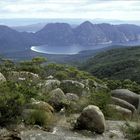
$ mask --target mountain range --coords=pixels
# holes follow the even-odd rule
[[[1,53],[5,52],[9,52],[25,50],[30,49],[31,46],[46,45],[44,44],[51,46],[62,46],[67,47],[73,45],[85,46],[85,50],[93,46],[93,47],[98,44],[122,43],[127,43],[133,41],[139,41],[140,39],[140,26],[132,25],[131,24],[113,25],[104,23],[100,24],[92,24],[91,22],[87,21],[79,25],[74,28],[69,25],[70,24],[64,23],[50,23],[48,24],[40,30],[34,33],[23,32],[19,32],[6,26],[1,25],[0,28],[0,49]]]

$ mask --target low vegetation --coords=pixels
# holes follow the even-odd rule
[[[91,73],[99,78],[106,78],[114,80],[122,80],[129,79],[133,81],[140,82],[140,76],[139,78],[140,72],[140,47],[131,47],[127,48],[124,48],[114,49],[107,51],[102,52],[98,54],[94,57],[89,59],[86,63],[81,66],[81,70],[85,70]]]

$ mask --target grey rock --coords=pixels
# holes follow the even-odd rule
[[[126,101],[115,97],[111,97],[111,98],[113,104],[118,105],[124,108],[128,109],[132,111],[133,114],[134,112],[135,114],[136,110],[135,106],[134,106]]]
[[[131,119],[132,118],[132,114],[131,110],[127,109],[117,105],[109,104],[111,105],[107,105],[119,114],[117,115],[121,115],[123,117],[121,118],[127,119]]]
[[[38,74],[35,74],[30,72],[22,71],[19,72],[15,71],[11,71],[13,72],[9,72],[7,76],[7,80],[12,81],[17,81],[15,82],[20,81],[28,81],[28,80],[36,83],[39,82],[40,78]]]
[[[76,94],[80,96],[85,92],[84,89],[85,91],[84,87],[85,88],[84,84],[81,83],[77,81],[69,80],[63,80],[60,85],[61,89],[66,93],[72,93]]]
[[[47,80],[43,83],[40,84],[42,85],[40,85],[42,89],[43,94],[44,93],[48,93],[53,90],[54,90],[60,86],[60,81],[58,80]]]
[[[127,89],[118,89],[111,91],[111,95],[114,97],[124,100],[131,104],[137,108],[138,108],[139,100],[139,96],[135,93]]]
[[[50,99],[49,97],[49,102],[54,108],[55,109],[58,111],[62,108],[64,107],[64,106],[67,102],[66,97],[63,91],[59,88],[58,88],[54,90],[53,90],[49,93]]]
[[[101,134],[105,131],[105,120],[104,116],[102,112],[98,107],[93,105],[90,105],[85,108],[84,109],[81,114],[79,118],[77,119],[76,126],[74,126],[78,129],[84,129],[88,130]]]
[[[67,93],[66,95],[66,99],[70,101],[78,101],[79,99],[79,97],[75,94],[71,93]]]
[[[0,83],[6,82],[6,79],[2,73],[0,73]]]

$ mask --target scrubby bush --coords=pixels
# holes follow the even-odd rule
[[[20,83],[10,82],[6,82],[0,85],[0,125],[5,125],[9,123],[16,122],[21,120],[21,115],[25,104],[27,104],[30,100],[32,98],[38,98],[38,93],[39,89],[36,88],[36,86],[29,82],[26,82],[24,81]]]
[[[0,86],[0,125],[5,125],[12,122],[16,122],[18,121],[20,116],[22,112],[23,106],[24,105],[26,101],[24,96],[19,92],[15,90],[16,91],[11,90],[11,88],[6,85],[10,85],[6,83],[5,83],[1,85]]]
[[[140,140],[140,124],[139,123],[137,124],[133,124],[133,125],[128,122],[126,122],[125,126],[122,126],[122,129],[126,138],[128,138],[130,140]]]
[[[138,82],[132,81],[130,79],[120,80],[112,80],[104,79],[104,81],[107,85],[109,88],[110,89],[112,90],[117,89],[122,89],[120,88],[125,89],[129,89],[129,90],[134,92],[138,94],[140,94],[140,84],[136,83]]]
[[[59,80],[64,80],[69,78],[68,75],[68,73],[64,71],[59,71],[55,73],[55,77]]]
[[[92,93],[89,98],[89,103],[97,106],[100,108],[105,116],[109,116],[110,111],[109,113],[108,110],[109,112],[108,108],[109,110],[108,105],[110,102],[111,96],[108,91],[102,90],[100,90],[100,91]]]
[[[27,124],[38,125],[43,127],[47,127],[48,125],[52,123],[53,119],[52,114],[43,110],[33,110],[35,111],[31,112],[30,116],[27,118],[26,122]]]

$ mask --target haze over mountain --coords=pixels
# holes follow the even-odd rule
[[[47,45],[50,46],[61,46],[68,47],[72,45],[84,46],[86,50],[90,48],[94,48],[94,46],[98,44],[123,43],[129,43],[129,41],[139,41],[140,39],[140,27],[135,25],[121,24],[123,25],[114,25],[102,23],[103,24],[92,24],[91,22],[87,21],[83,23],[74,28],[72,28],[69,24],[65,23],[52,23],[48,24],[43,28],[39,31],[35,33],[19,32],[10,28],[6,26],[0,26],[0,49],[1,53],[7,51],[12,50],[23,50],[30,49],[31,46]]]

